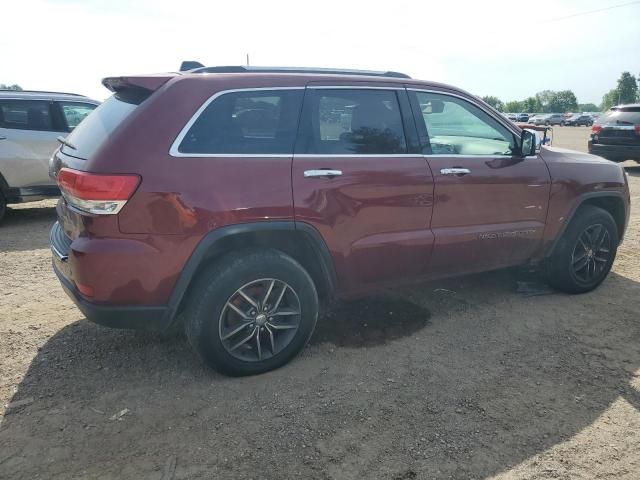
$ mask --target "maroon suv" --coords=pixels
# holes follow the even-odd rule
[[[71,133],[52,159],[52,170],[63,195],[57,207],[58,219],[50,234],[54,268],[64,288],[89,320],[108,326],[165,330],[183,323],[190,343],[206,364],[231,375],[253,374],[276,368],[298,354],[313,333],[321,302],[355,295],[385,286],[525,264],[542,265],[553,287],[576,294],[594,289],[607,276],[628,222],[630,197],[625,174],[620,166],[596,156],[538,145],[535,134],[517,127],[476,97],[451,86],[415,80],[394,72],[331,71],[213,67],[162,75],[107,78],[102,83],[115,93]]]

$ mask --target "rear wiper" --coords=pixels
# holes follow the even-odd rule
[[[618,124],[625,125],[635,125],[631,122],[627,121],[616,120],[617,125]]]
[[[65,139],[64,137],[60,136],[58,136],[57,139],[61,144],[70,148],[74,150],[77,150],[77,147],[72,144]]]

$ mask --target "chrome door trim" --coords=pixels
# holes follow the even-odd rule
[[[387,158],[404,157],[419,157],[424,155],[419,153],[407,154],[343,154],[299,154],[295,153],[294,156],[296,158],[350,158],[354,157],[361,158],[376,158],[383,157]]]
[[[286,154],[235,154],[213,153],[183,153],[179,151],[179,147],[187,133],[203,112],[213,101],[223,95],[231,93],[257,91],[255,92],[290,90],[304,90],[305,86],[298,86],[294,87],[260,87],[222,90],[217,92],[208,98],[196,111],[187,122],[171,145],[169,151],[169,155],[175,157],[251,157],[255,158],[262,157],[284,157],[288,158],[292,157],[292,153]]]

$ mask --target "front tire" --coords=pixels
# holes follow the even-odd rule
[[[190,344],[205,364],[224,374],[236,376],[259,374],[279,367],[288,362],[301,351],[313,333],[317,319],[319,307],[317,292],[311,277],[298,262],[281,252],[274,250],[246,250],[229,255],[208,268],[198,277],[188,297],[185,313],[185,331]]]
[[[605,279],[611,268],[616,255],[619,239],[617,226],[612,216],[607,211],[594,206],[588,205],[580,208],[567,228],[546,265],[548,283],[559,290],[570,293],[583,293],[593,290]]]

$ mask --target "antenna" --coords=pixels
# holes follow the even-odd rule
[[[246,65],[249,66],[250,64],[249,58],[249,54],[247,52],[246,57]]]

